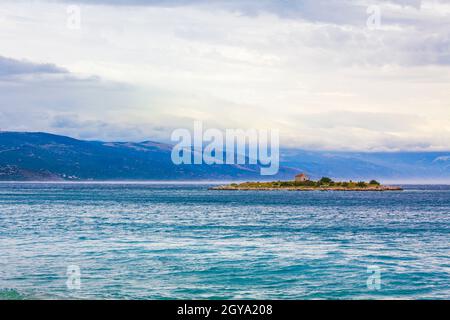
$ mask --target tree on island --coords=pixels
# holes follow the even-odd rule
[[[331,178],[327,177],[322,177],[319,182],[320,182],[321,185],[326,185],[333,184],[333,180]]]
[[[371,185],[379,185],[377,186],[381,185],[378,181],[374,180],[372,180],[368,183]]]

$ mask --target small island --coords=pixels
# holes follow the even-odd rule
[[[304,174],[300,174],[295,177],[295,180],[291,181],[258,182],[247,182],[238,184],[234,183],[233,184],[211,187],[210,190],[251,190],[272,191],[276,190],[299,191],[402,191],[403,189],[397,186],[389,186],[381,185],[378,181],[374,180],[367,182],[362,181],[358,182],[349,181],[339,182],[334,181],[330,178],[324,177],[317,181],[311,180]]]

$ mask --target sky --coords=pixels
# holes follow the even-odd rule
[[[203,121],[204,127],[223,129],[278,129],[282,146],[319,150],[352,150],[365,151],[450,150],[450,0],[430,0],[181,0],[15,1],[1,0],[0,5],[0,129],[6,131],[46,131],[82,139],[116,141],[169,141],[171,132],[178,128],[192,128],[194,121]]]

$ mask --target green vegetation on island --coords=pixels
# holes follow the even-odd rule
[[[234,183],[228,185],[213,187],[210,189],[215,190],[281,190],[304,191],[322,190],[323,191],[387,191],[402,190],[402,188],[395,186],[387,186],[381,185],[378,181],[374,180],[367,182],[361,181],[357,182],[351,181],[334,181],[330,178],[324,177],[317,181],[310,180],[304,175],[298,175],[294,181],[284,181],[262,182],[247,182],[238,184]]]

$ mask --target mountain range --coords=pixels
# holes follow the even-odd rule
[[[261,180],[292,179],[295,174],[305,171],[312,179],[327,176],[337,179],[348,179],[357,180],[378,179],[384,181],[423,182],[450,182],[450,152],[346,152],[312,151],[293,149],[280,149],[280,170],[277,176],[260,177],[260,167],[256,165],[174,165],[171,160],[172,145],[152,141],[136,142],[117,142],[85,141],[47,133],[9,132],[0,132],[0,181],[91,180],[221,180]]]
[[[256,179],[260,177],[260,167],[256,165],[174,165],[171,159],[172,146],[167,144],[149,141],[139,142],[116,142],[84,141],[62,136],[45,133],[0,132],[0,180],[148,180],[235,180]],[[298,171],[288,168],[281,168],[277,178],[295,175]]]

